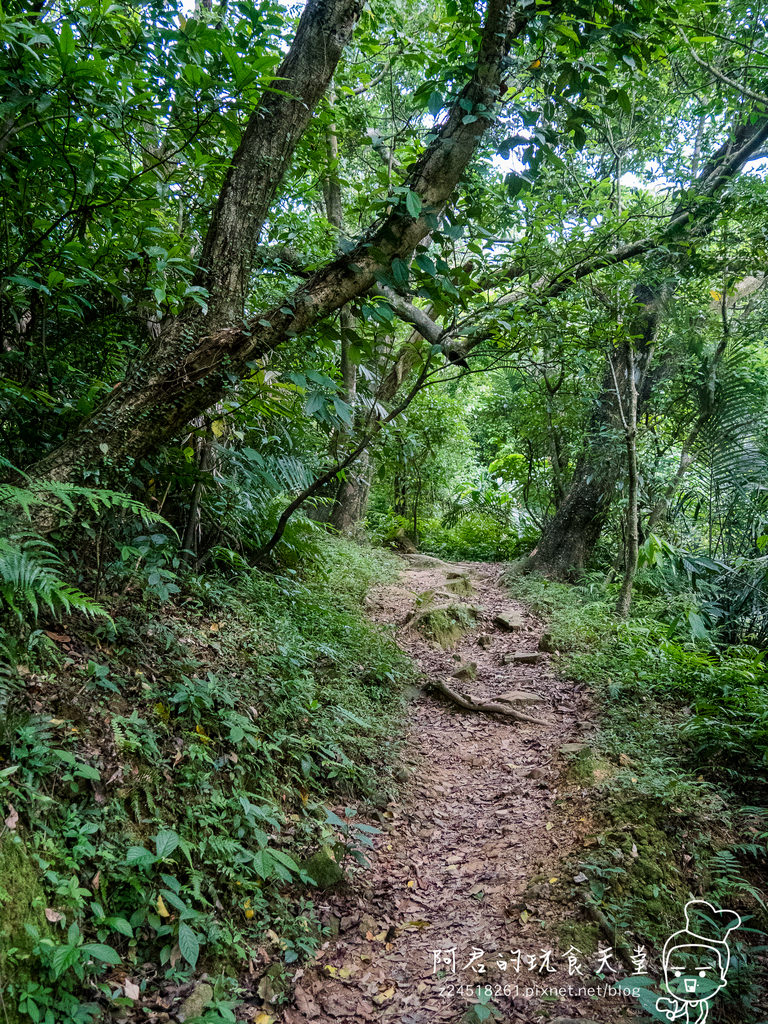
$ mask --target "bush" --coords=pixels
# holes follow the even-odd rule
[[[34,1020],[89,1021],[111,1003],[117,985],[109,973],[122,963],[138,983],[143,962],[159,964],[167,980],[182,980],[202,964],[214,973],[265,948],[283,965],[307,956],[322,938],[312,899],[313,882],[300,864],[313,851],[325,845],[354,853],[367,840],[352,807],[339,830],[326,804],[387,797],[395,751],[393,720],[401,712],[402,688],[414,671],[388,634],[364,619],[360,609],[368,586],[392,574],[394,559],[329,539],[322,560],[276,577],[245,569],[186,579],[183,591],[151,616],[143,605],[116,601],[112,620],[69,622],[58,640],[69,648],[56,667],[18,664],[10,674],[33,679],[35,699],[42,697],[46,713],[33,710],[23,690],[8,683],[3,691],[13,708],[1,747],[0,800],[18,813],[17,826],[50,912],[45,929],[34,923],[29,945],[20,944],[3,996]]]

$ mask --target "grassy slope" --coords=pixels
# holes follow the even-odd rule
[[[587,877],[576,893],[581,903],[610,926],[616,943],[626,933],[659,954],[666,936],[679,927],[683,903],[694,895],[740,911],[747,925],[731,946],[736,950],[722,1007],[727,1019],[743,1024],[765,1019],[756,1009],[758,965],[746,944],[763,943],[766,918],[761,873],[765,864],[766,836],[764,818],[752,805],[764,802],[765,744],[755,743],[764,709],[750,706],[747,695],[765,691],[766,675],[761,654],[746,646],[720,653],[672,638],[669,626],[658,618],[659,607],[641,599],[634,618],[623,624],[613,618],[611,599],[603,592],[565,585],[533,577],[509,576],[510,590],[548,621],[547,647],[557,652],[560,670],[591,688],[601,714],[601,732],[594,746],[576,757],[569,772],[570,781],[581,788],[597,824],[595,840],[575,869]]]
[[[12,934],[0,940],[4,1006],[11,1022],[21,1002],[23,1020],[88,1021],[121,1000],[125,976],[143,988],[174,984],[199,971],[235,975],[242,960],[294,962],[320,941],[312,905],[313,885],[298,863],[324,843],[341,838],[326,824],[326,806],[369,798],[386,799],[397,741],[402,686],[413,670],[386,633],[365,621],[362,609],[366,589],[394,574],[392,557],[329,539],[321,561],[286,576],[191,577],[178,600],[154,609],[124,597],[113,600],[114,628],[73,619],[52,638],[37,634],[35,664],[17,665],[5,681],[8,718],[0,738],[0,799],[19,814],[18,824],[0,840],[0,920],[13,919]],[[229,1017],[226,981],[217,985],[219,1012],[209,1011],[211,1021]],[[146,962],[160,966],[156,981],[146,978]],[[10,910],[21,903],[30,909],[24,916]],[[16,872],[19,857],[28,867]]]

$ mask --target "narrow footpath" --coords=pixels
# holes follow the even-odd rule
[[[604,989],[626,972],[615,962],[596,977],[600,949],[580,949],[569,939],[584,913],[573,900],[574,868],[592,828],[577,784],[568,781],[568,770],[583,743],[588,745],[597,730],[587,694],[552,670],[543,623],[510,597],[500,578],[503,566],[491,564],[450,564],[411,554],[397,583],[379,589],[369,597],[370,615],[379,622],[396,624],[398,643],[420,664],[425,686],[410,697],[408,736],[402,752],[403,787],[400,802],[390,803],[382,814],[370,868],[355,875],[353,883],[321,900],[323,915],[335,934],[297,975],[293,1004],[281,1010],[283,1024],[340,1021],[450,1024],[483,1020],[588,1024],[636,1020],[638,1015],[626,998]],[[446,650],[419,630],[418,612],[431,602],[465,602],[472,617],[470,628]],[[429,684],[441,682],[471,703],[492,703],[540,720],[543,724],[463,708]],[[479,984],[488,1003],[473,1010]]]

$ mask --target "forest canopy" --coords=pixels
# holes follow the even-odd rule
[[[351,3],[309,4],[301,11],[278,4],[183,8],[147,4],[6,9],[3,20],[3,257],[0,317],[4,365],[2,426],[8,470],[38,489],[45,483],[122,489],[162,506],[198,558],[223,540],[217,507],[236,472],[250,474],[256,549],[275,546],[266,525],[281,494],[296,497],[288,506],[348,529],[361,520],[379,454],[405,433],[425,465],[451,442],[407,426],[431,389],[436,431],[448,396],[516,395],[493,442],[485,437],[466,481],[493,505],[516,495],[518,555],[542,532],[532,564],[559,574],[583,570],[619,504],[634,506],[621,542],[629,556],[701,473],[709,471],[721,504],[732,500],[733,477],[759,458],[760,441],[749,428],[761,405],[759,386],[744,394],[762,317],[764,151],[768,120],[762,88],[761,17],[751,6],[526,3],[371,6]],[[419,509],[440,513],[458,499],[399,476],[389,505],[419,533]],[[500,460],[505,470],[492,497],[481,475]],[[691,494],[679,530],[701,522],[702,511]],[[43,531],[56,525],[48,500],[34,515]]]

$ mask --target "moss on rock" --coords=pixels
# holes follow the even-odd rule
[[[423,636],[434,641],[444,648],[450,647],[463,635],[475,626],[478,610],[472,606],[462,603],[452,603],[446,605],[428,606],[416,614],[411,621],[411,626],[419,631]]]
[[[45,916],[45,901],[38,872],[19,836],[9,836],[0,842],[0,990],[7,1024],[16,1024],[21,1020],[16,1009],[17,1002],[16,991],[35,974],[30,957],[37,941],[27,929],[35,931],[41,938],[50,935],[50,927]]]

